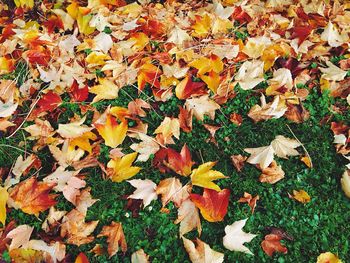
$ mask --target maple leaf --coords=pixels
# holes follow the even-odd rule
[[[238,202],[241,203],[247,203],[250,207],[253,215],[256,205],[256,204],[259,199],[259,195],[258,195],[254,197],[250,194],[246,192],[244,192],[244,196],[239,199]]]
[[[219,192],[214,190],[204,188],[203,196],[196,194],[190,194],[191,201],[199,208],[202,215],[207,221],[212,222],[218,222],[223,220],[226,214],[229,201],[230,191],[229,189],[225,189]]]
[[[75,200],[76,209],[81,213],[85,215],[86,215],[88,208],[94,204],[96,202],[100,200],[96,199],[93,199],[90,192],[91,192],[91,188],[89,186],[81,191],[79,195],[76,196],[76,202]]]
[[[192,171],[191,176],[191,180],[193,185],[196,185],[205,188],[212,189],[216,191],[221,191],[220,187],[211,181],[213,181],[218,179],[227,178],[227,177],[220,172],[215,170],[211,170],[216,164],[216,162],[208,162],[201,165],[197,168]]]
[[[156,193],[161,196],[162,203],[163,207],[169,202],[172,201],[178,207],[180,207],[182,203],[183,202],[189,198],[189,193],[191,189],[192,188],[188,185],[183,186],[180,181],[180,180],[174,177],[170,178],[167,178],[160,181],[156,189]]]
[[[282,238],[281,236],[274,234],[269,234],[268,236],[267,234],[261,244],[261,246],[264,251],[267,255],[271,257],[275,252],[280,252],[286,254],[288,251],[288,249],[280,243],[280,241]]]
[[[10,101],[3,103],[0,99],[0,118],[9,117],[15,112],[18,106],[18,103],[14,103]]]
[[[195,242],[195,243],[190,240],[183,237],[182,238],[185,248],[189,255],[190,259],[192,263],[220,263],[224,262],[224,254],[211,249],[209,245],[197,238]]]
[[[294,190],[293,191],[293,195],[291,197],[298,201],[302,203],[306,203],[310,202],[311,198],[307,192],[303,190],[298,190],[300,191]]]
[[[48,33],[50,34],[54,32],[55,29],[64,29],[63,20],[62,22],[61,18],[55,15],[51,15],[47,20],[43,22],[43,25],[48,29]]]
[[[65,211],[60,211],[55,209],[55,207],[51,207],[49,211],[49,213],[42,225],[42,229],[47,233],[54,227],[56,227],[61,223],[59,222],[67,212]]]
[[[174,223],[176,224],[180,223],[180,227],[179,230],[181,238],[182,236],[196,228],[198,229],[198,232],[200,236],[202,230],[201,226],[201,222],[199,216],[198,210],[194,203],[190,200],[188,199],[183,202],[182,203],[178,210],[178,217]]]
[[[239,83],[240,87],[244,90],[248,90],[252,89],[256,86],[261,82],[264,81],[263,73],[264,62],[258,61],[245,61],[241,66],[239,70],[235,76],[235,80]]]
[[[90,140],[96,140],[97,138],[97,136],[92,132],[85,132],[87,133],[83,133],[82,135],[71,140],[70,141],[70,146],[73,147],[77,146],[81,149],[90,153],[92,153],[92,147],[90,144]]]
[[[128,196],[128,198],[135,199],[139,199],[143,200],[143,204],[146,208],[153,200],[157,200],[158,196],[156,192],[157,185],[155,183],[148,179],[143,180],[137,179],[133,179],[135,180],[130,180],[126,181],[129,182],[132,186],[136,188],[136,189],[133,194]]]
[[[317,263],[342,263],[342,261],[334,254],[330,252],[323,252],[325,253],[321,253],[317,258]]]
[[[234,222],[233,224],[225,226],[225,234],[226,234],[223,239],[223,243],[224,247],[232,251],[237,251],[242,252],[253,255],[253,253],[243,244],[249,242],[258,235],[247,233],[242,230],[246,223],[246,222],[249,219],[245,219]]]
[[[9,249],[10,250],[11,250],[22,247],[26,247],[28,244],[32,233],[34,228],[28,225],[21,225],[17,227],[9,232],[6,237],[7,238],[11,239],[11,243]]]
[[[183,30],[179,27],[175,25],[175,27],[168,33],[168,37],[167,42],[173,43],[180,46],[186,41],[188,41],[192,40],[192,39],[188,33],[184,30]]]
[[[99,79],[99,85],[96,85],[90,88],[89,91],[91,93],[96,94],[92,102],[93,103],[97,102],[101,100],[109,100],[114,99],[118,97],[118,93],[120,89],[113,81],[106,79]]]
[[[321,40],[326,41],[327,41],[330,46],[332,47],[336,47],[340,46],[345,43],[349,40],[349,38],[347,34],[344,34],[340,35],[338,31],[333,24],[329,21],[327,26],[325,28],[321,35]]]
[[[111,114],[107,114],[106,118],[104,123],[99,122],[94,124],[95,127],[104,140],[106,145],[111,147],[114,148],[121,144],[124,140],[125,139],[128,128],[127,121],[123,120],[119,125],[116,120]]]
[[[203,38],[207,36],[210,32],[211,26],[211,20],[209,15],[208,14],[202,15],[204,16],[195,15],[195,22],[192,26],[193,30],[192,35],[196,37]]]
[[[48,209],[57,203],[55,200],[56,195],[50,194],[48,193],[57,185],[54,183],[50,183],[38,182],[34,176],[33,176],[28,179],[21,182],[9,191],[10,197],[13,201],[13,206],[22,210],[23,212],[37,216],[39,216],[39,213]]]
[[[92,242],[94,240],[94,236],[90,236],[96,227],[99,221],[93,221],[86,223],[85,220],[85,215],[73,208],[67,215],[65,215],[62,221],[60,233],[61,237],[67,237],[67,244],[73,244],[78,246]]]
[[[74,262],[75,263],[89,263],[89,261],[86,255],[82,252],[80,252],[76,258]]]
[[[221,82],[221,79],[219,74],[214,72],[215,71],[211,71],[207,74],[209,75],[200,75],[200,78],[206,83],[208,87],[213,93],[217,93],[217,90]]]
[[[48,111],[52,111],[58,107],[62,102],[62,100],[60,96],[52,91],[49,91],[49,92],[45,94],[38,100],[37,105],[36,103],[37,108],[32,111],[32,115],[35,116],[39,115],[40,113]]]
[[[113,171],[111,176],[111,180],[114,182],[121,182],[130,178],[136,175],[141,169],[141,168],[136,166],[132,166],[132,164],[135,160],[137,156],[137,152],[135,152],[126,155],[120,158],[116,158],[111,160],[107,163],[107,167],[112,169]]]
[[[245,162],[247,158],[248,157],[243,156],[239,154],[240,155],[232,155],[231,158],[232,163],[238,172],[241,172],[244,166]]]
[[[322,79],[333,81],[340,81],[342,80],[346,77],[347,73],[348,72],[341,69],[329,61],[326,61],[327,68],[320,68],[320,70],[323,74],[321,76]]]
[[[263,120],[267,120],[273,118],[279,118],[283,116],[286,112],[287,111],[287,107],[284,100],[279,97],[281,96],[275,96],[273,101],[269,103],[266,103],[266,99],[264,95],[262,95],[261,98],[261,106],[257,105],[254,105],[250,110],[248,114],[248,116],[256,122]]]
[[[185,105],[186,109],[189,110],[193,110],[194,115],[198,120],[203,121],[204,119],[204,115],[208,115],[212,121],[215,117],[215,111],[221,107],[214,101],[209,98],[209,95],[204,95],[198,98],[187,99]]]
[[[277,165],[278,164],[274,161],[273,160],[269,167],[262,169],[262,173],[259,178],[259,180],[260,182],[273,184],[284,178],[285,173],[282,169],[281,166]]]
[[[21,176],[23,175],[27,175],[31,168],[33,167],[39,169],[41,166],[41,162],[39,158],[35,155],[33,154],[29,154],[26,159],[23,160],[23,156],[21,155],[17,157],[16,161],[12,170],[12,173],[16,176],[15,181],[18,183]]]
[[[107,250],[110,258],[115,255],[118,251],[120,246],[123,253],[127,252],[127,245],[124,234],[122,226],[122,224],[118,222],[113,222],[108,226],[103,226],[102,230],[98,236],[99,237],[105,236],[107,239],[108,246]]]
[[[138,81],[138,87],[140,91],[142,91],[147,83],[149,83],[153,88],[153,86],[159,89],[160,87],[160,83],[158,79],[158,78],[162,73],[161,69],[159,69],[159,67],[152,65],[154,64],[147,63],[145,64],[144,64],[140,67],[137,79]]]
[[[79,137],[85,133],[86,133],[92,130],[93,128],[85,125],[81,125],[85,122],[86,118],[86,117],[85,115],[82,119],[66,124],[59,124],[58,127],[57,132],[64,138],[68,138],[70,139]]]
[[[186,99],[192,96],[206,94],[207,92],[204,88],[206,83],[202,82],[195,82],[193,81],[191,76],[187,76],[177,84],[175,90],[176,97],[180,99]]]
[[[180,123],[180,127],[184,132],[188,132],[187,133],[192,131],[193,112],[192,108],[191,110],[184,109],[183,107],[179,106],[179,112],[180,110],[178,117]]]
[[[85,101],[88,97],[89,90],[87,85],[83,85],[85,86],[82,88],[80,88],[78,83],[76,79],[75,78],[69,90],[69,92],[73,100],[73,101],[77,102],[81,102]]]
[[[268,167],[272,162],[274,157],[274,149],[270,144],[269,146],[265,146],[256,148],[246,148],[243,150],[251,154],[249,158],[247,160],[248,163],[253,164],[259,164],[262,169],[264,169]]]
[[[0,186],[0,221],[5,227],[6,217],[6,205],[9,195],[6,188]]]
[[[178,139],[179,139],[180,133],[180,127],[179,120],[176,118],[165,117],[161,124],[160,124],[154,132],[154,134],[159,134],[161,135],[164,142],[164,144],[173,143],[172,136],[173,136]]]
[[[131,263],[147,263],[151,262],[149,260],[149,256],[145,253],[143,249],[140,249],[136,251],[131,255]]]
[[[48,145],[49,149],[53,156],[58,162],[60,166],[66,167],[81,159],[84,155],[84,151],[80,149],[75,149],[75,146],[71,145],[70,144],[68,140],[65,140],[63,144],[62,149],[60,149],[55,145]]]
[[[139,153],[139,155],[136,161],[145,162],[149,159],[150,155],[154,154],[159,151],[159,145],[155,139],[145,134],[141,133],[137,133],[138,137],[142,140],[141,142],[137,144],[135,143],[130,146],[131,149]]]
[[[206,57],[202,57],[195,60],[188,64],[188,66],[196,68],[198,70],[197,74],[200,75],[202,75],[209,72],[219,73],[223,70],[224,66],[224,65],[220,58],[216,55],[212,54],[209,58]]]
[[[287,138],[281,135],[277,135],[275,139],[271,142],[271,145],[274,151],[274,155],[275,153],[278,157],[287,159],[288,156],[294,156],[299,155],[299,152],[294,149],[302,145],[296,140]]]

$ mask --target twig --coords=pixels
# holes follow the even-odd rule
[[[286,124],[287,127],[292,134],[295,139],[299,142],[304,151],[305,151],[306,155],[310,161],[310,168],[313,168],[313,165],[312,160],[310,156],[310,155],[305,147],[301,142],[296,136],[288,124]]]

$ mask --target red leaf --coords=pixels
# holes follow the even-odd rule
[[[176,92],[176,96],[180,99],[186,99],[192,96],[193,95],[202,95],[207,93],[207,92],[204,88],[206,84],[203,82],[193,82],[191,76],[188,76],[180,82],[176,87],[175,92]]]
[[[222,191],[218,192],[214,190],[205,188],[202,196],[197,194],[190,194],[191,199],[200,210],[202,215],[207,221],[211,222],[215,222],[222,221],[227,213],[227,209],[229,201],[230,191],[229,189],[223,189]]]
[[[270,235],[266,235],[264,240],[262,241],[261,246],[264,251],[267,255],[271,257],[275,252],[280,252],[286,254],[288,251],[288,249],[280,243],[280,241],[282,238],[281,236],[274,234],[268,234]]]
[[[26,55],[30,64],[36,64],[44,66],[47,66],[51,58],[50,52],[45,50],[43,51],[38,50],[34,49],[36,50],[29,50],[25,52]]]
[[[69,91],[72,98],[74,102],[80,102],[85,101],[88,97],[89,92],[88,87],[86,84],[83,88],[79,88],[79,86],[78,82],[74,79],[73,83],[71,86]]]
[[[77,256],[77,257],[75,261],[75,263],[89,263],[89,261],[86,255],[82,252]]]
[[[61,18],[55,15],[51,15],[47,20],[43,22],[43,25],[48,28],[48,33],[51,34],[56,28],[59,29],[64,29],[64,26],[62,21]]]
[[[37,116],[41,113],[44,112],[48,112],[52,111],[58,107],[62,102],[61,97],[57,94],[52,91],[47,92],[49,93],[43,95],[41,99],[37,102],[37,108],[33,110],[32,115],[32,117],[36,117]]]

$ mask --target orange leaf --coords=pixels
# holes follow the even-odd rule
[[[192,162],[191,154],[186,144],[182,147],[182,149],[180,153],[170,148],[164,149],[162,149],[156,153],[153,164],[158,167],[163,173],[167,170],[166,167],[183,176],[187,176],[191,173],[191,169],[194,162]],[[165,168],[164,165],[166,166]]]
[[[153,86],[159,89],[160,87],[160,83],[158,79],[158,78],[162,73],[161,69],[160,69],[152,64],[148,63],[147,63],[145,64],[144,64],[140,67],[138,77],[138,86],[140,91],[142,91],[147,83],[149,83],[153,88]]]
[[[264,240],[262,241],[261,246],[264,251],[267,255],[271,257],[275,252],[280,252],[286,254],[288,251],[288,249],[280,243],[280,240],[283,238],[278,235],[274,234],[268,234],[270,235],[266,235]]]
[[[62,21],[61,18],[55,15],[51,15],[48,19],[43,22],[43,25],[48,28],[48,33],[51,34],[56,29],[64,29],[64,26]]]
[[[239,199],[238,202],[241,203],[247,203],[250,207],[253,214],[255,209],[256,205],[256,204],[259,199],[259,195],[258,195],[254,197],[252,197],[252,195],[246,192],[244,192],[244,196]]]
[[[89,263],[89,261],[86,255],[82,252],[76,257],[75,262],[76,263]]]
[[[202,215],[207,221],[211,222],[215,222],[222,221],[227,213],[227,209],[229,201],[230,191],[229,189],[223,189],[222,191],[218,192],[214,190],[205,188],[202,196],[197,194],[190,194],[191,199],[200,210]]]
[[[40,212],[44,211],[55,205],[57,203],[55,199],[56,195],[50,194],[49,193],[52,189],[52,188],[56,186],[56,183],[48,183],[38,182],[35,177],[31,177],[15,186],[10,192],[10,196],[18,207],[24,212],[28,214],[32,214],[38,216]]]
[[[192,96],[193,95],[202,95],[207,93],[208,92],[204,89],[205,83],[203,82],[193,82],[191,76],[187,76],[180,82],[179,82],[175,89],[176,96],[180,99],[186,99]]]
[[[104,226],[101,232],[98,236],[99,237],[105,236],[107,239],[108,246],[107,250],[110,257],[114,256],[118,251],[120,246],[122,251],[125,253],[127,250],[127,245],[124,234],[122,226],[122,224],[118,222],[112,222],[110,226]]]
[[[121,144],[124,140],[125,139],[128,128],[127,121],[123,120],[119,125],[116,120],[111,114],[107,114],[105,123],[103,124],[99,123],[95,123],[94,125],[98,132],[102,137],[105,141],[106,145],[111,147],[114,148]]]

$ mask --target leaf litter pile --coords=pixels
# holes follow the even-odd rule
[[[128,3],[122,0],[55,1],[15,0],[0,4],[0,223],[0,262],[319,262],[349,262],[350,176],[350,50],[349,44],[350,22],[350,5],[347,1],[279,0],[168,1],[157,3],[144,0]]]

